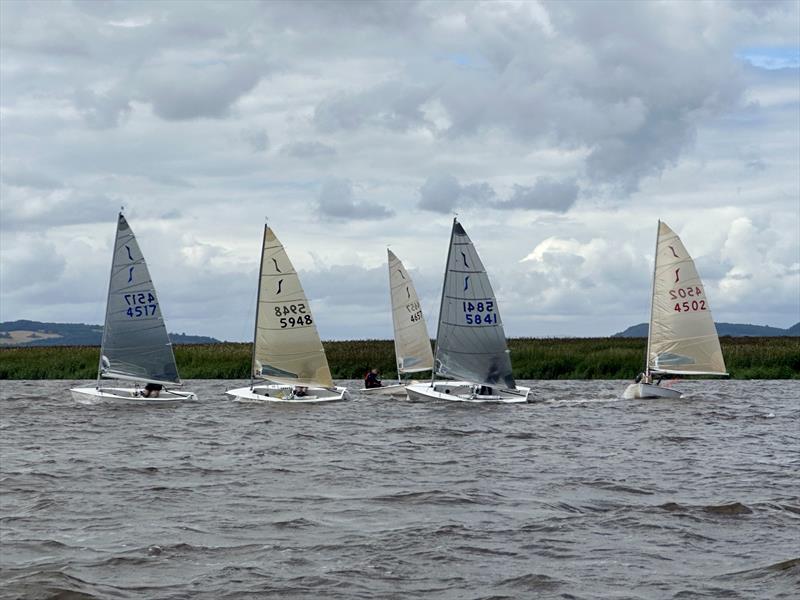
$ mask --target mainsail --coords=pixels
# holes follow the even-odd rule
[[[117,226],[102,342],[99,375],[106,378],[152,382],[164,384],[181,384],[172,348],[162,316],[155,289],[144,258],[133,233],[124,216],[120,213]]]
[[[284,384],[330,388],[334,386],[326,357],[309,304],[301,285],[299,278],[282,245],[270,228],[265,226],[260,272],[258,301],[253,358],[253,376]]]
[[[442,375],[488,385],[502,384],[509,389],[515,389],[509,353],[495,296],[485,269],[472,243],[462,226],[454,219],[449,249],[442,296],[436,345],[436,373]]]
[[[706,293],[693,261],[680,239],[665,223],[659,221],[654,269],[653,290],[648,345],[648,371],[678,374],[726,374],[724,361]]]
[[[391,250],[388,250],[388,262],[394,333],[395,352],[398,366],[398,378],[401,373],[410,373],[431,370],[433,366],[433,356],[429,336],[419,300],[412,281],[402,263]]]

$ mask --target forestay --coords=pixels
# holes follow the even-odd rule
[[[512,373],[511,363],[497,302],[485,269],[473,245],[462,226],[454,220],[443,288],[436,347],[436,370],[438,374],[488,385],[502,384],[509,389],[515,389],[515,383]]]
[[[308,301],[303,290],[298,276],[283,247],[271,229],[265,226],[260,277],[253,361],[253,377],[268,379],[277,383],[329,388],[334,386],[326,357]]]
[[[648,367],[650,371],[679,374],[726,374],[724,361],[706,293],[693,261],[680,239],[665,223],[659,221],[654,272],[651,323],[649,331],[648,354]]]
[[[388,262],[395,348],[399,373],[409,373],[425,371],[433,369],[433,356],[429,336],[419,300],[411,278],[401,262],[392,251],[388,249]]]
[[[99,375],[105,378],[152,382],[164,384],[181,384],[172,348],[162,316],[155,289],[147,265],[132,231],[124,216],[120,213],[118,220],[101,348]]]

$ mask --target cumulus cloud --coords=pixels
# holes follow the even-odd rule
[[[98,129],[106,129],[118,126],[132,110],[130,97],[123,94],[118,90],[107,92],[95,92],[90,89],[80,89],[75,92],[74,99],[75,106],[88,126]]]
[[[420,209],[443,213],[451,213],[461,206],[470,206],[487,201],[494,197],[495,193],[491,186],[486,181],[463,185],[452,175],[447,173],[441,173],[430,176],[421,187],[419,191],[420,199],[418,205]]]
[[[281,153],[294,158],[305,159],[317,159],[334,157],[337,153],[335,148],[321,142],[315,141],[300,141],[289,143],[282,147]]]
[[[340,219],[384,219],[389,217],[393,214],[390,210],[379,204],[355,200],[352,183],[348,180],[335,178],[329,178],[322,185],[318,199],[318,205],[320,212],[324,215]]]
[[[506,201],[498,202],[494,204],[497,208],[508,209],[540,210],[558,212],[565,212],[573,206],[577,199],[579,191],[579,187],[574,179],[568,179],[561,181],[548,177],[539,177],[533,186],[514,185],[513,192],[510,198]]]
[[[251,147],[254,152],[266,152],[269,147],[269,137],[267,133],[264,129],[253,129],[251,130],[244,130],[241,134],[242,139]]]

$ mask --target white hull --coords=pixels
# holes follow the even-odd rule
[[[247,403],[257,403],[278,402],[290,404],[296,404],[317,403],[350,400],[349,390],[343,387],[337,387],[333,390],[322,388],[308,388],[305,396],[298,396],[294,395],[292,386],[288,386],[276,384],[263,384],[250,387],[238,388],[224,392],[232,397],[233,401]]]
[[[665,387],[643,383],[634,383],[627,387],[623,395],[624,399],[668,398],[681,398],[682,395],[680,391]]]
[[[371,397],[384,397],[405,398],[407,395],[406,384],[394,384],[375,388],[363,388],[358,391],[360,395]]]
[[[197,400],[197,396],[192,392],[171,390],[165,389],[160,392],[158,397],[141,397],[142,388],[84,387],[86,388],[71,388],[70,392],[74,400],[79,402],[94,401],[111,401],[122,404],[155,406],[160,405],[173,405],[185,401],[192,401]]]
[[[446,381],[437,381],[432,384],[428,383],[412,384],[406,387],[409,399],[415,401],[438,400],[477,403],[527,403],[530,392],[530,388],[520,386],[513,390],[491,388],[491,393],[485,394],[479,393],[481,386],[470,382]]]

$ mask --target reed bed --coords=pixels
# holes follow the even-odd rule
[[[646,340],[641,338],[558,338],[546,339],[516,338],[509,341],[515,376],[519,379],[630,379],[643,369]],[[800,379],[800,337],[722,337],[721,342],[729,373],[733,379]],[[95,379],[100,348],[87,346],[0,348],[0,379]],[[175,345],[175,356],[183,379],[244,379],[250,376],[251,344],[233,343],[194,345]],[[372,367],[379,368],[384,379],[396,378],[396,370],[393,341],[389,340],[356,340],[352,341],[329,341],[324,344],[334,379],[360,379]],[[430,375],[424,373],[415,375],[421,379]]]

